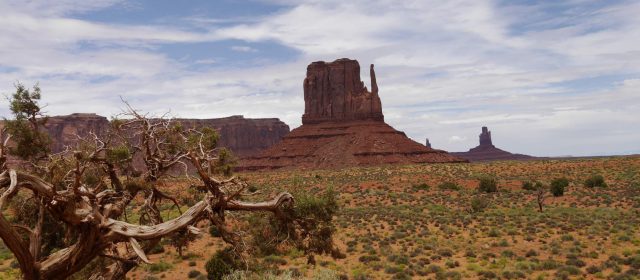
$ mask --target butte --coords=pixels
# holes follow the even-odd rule
[[[487,127],[482,127],[482,131],[479,137],[479,146],[472,148],[467,152],[457,152],[451,153],[457,156],[471,161],[484,161],[507,160],[526,160],[535,159],[535,157],[527,155],[520,154],[516,154],[505,151],[494,146],[492,142],[491,133]]]
[[[311,63],[307,68],[306,77],[303,83],[305,107],[301,126],[293,130],[279,142],[256,156],[245,158],[239,166],[239,170],[256,170],[285,168],[304,169],[331,169],[352,166],[361,166],[387,164],[439,163],[450,162],[466,162],[466,160],[454,156],[444,151],[429,148],[408,138],[405,133],[397,130],[385,123],[373,64],[370,66],[371,92],[366,88],[360,77],[360,67],[357,61],[344,58],[329,63],[321,61]]]

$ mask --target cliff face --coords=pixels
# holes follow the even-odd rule
[[[78,141],[78,137],[86,137],[93,133],[100,135],[107,131],[109,124],[108,118],[95,114],[81,113],[75,113],[70,115],[49,117],[45,126],[48,133],[52,140],[52,152],[59,152],[64,150],[65,146],[69,146],[72,145]]]
[[[302,118],[302,124],[318,123],[328,121],[369,120],[383,121],[384,117],[382,113],[381,103],[378,93],[378,89],[373,65],[370,66],[370,71],[372,91],[368,90],[360,78],[360,67],[358,61],[346,59],[340,59],[330,63],[321,61],[311,63],[307,68],[307,73],[303,83],[305,106],[305,112]]]
[[[402,132],[396,130],[384,122],[374,69],[370,66],[372,91],[368,91],[359,77],[360,68],[356,60],[340,59],[330,63],[322,62],[313,62],[307,68],[307,76],[303,82],[305,105],[305,112],[302,118],[303,125],[293,130],[280,142],[256,156],[246,158],[238,168],[245,170],[252,170],[286,168],[314,169],[319,168],[338,168],[350,166],[403,163],[461,162],[465,160],[452,156],[444,151],[431,149],[410,139]]]
[[[212,127],[220,132],[219,146],[228,148],[238,157],[245,157],[254,155],[280,141],[289,131],[289,126],[276,118],[256,119],[248,119],[241,116],[231,116],[231,117],[211,119],[176,119],[186,126],[190,126],[198,128],[205,127]],[[78,137],[86,137],[93,133],[101,135],[108,130],[109,122],[107,118],[94,114],[76,114],[49,117],[45,127],[52,139],[52,151],[57,152],[62,151],[65,146],[73,145],[77,141]]]
[[[256,155],[263,150],[279,142],[285,135],[289,133],[289,126],[283,122],[276,118],[252,119],[247,119],[242,116],[231,116],[231,117],[212,119],[178,119],[185,125],[192,125],[196,127],[212,127],[219,131],[220,135],[219,144],[222,147],[226,147],[233,151],[235,155],[242,158]]]
[[[482,127],[482,131],[479,137],[479,145],[471,149],[467,152],[456,152],[451,154],[466,159],[470,161],[483,161],[506,160],[523,160],[534,159],[536,158],[531,156],[520,154],[514,154],[500,149],[495,147],[492,143],[491,133],[487,127]]]

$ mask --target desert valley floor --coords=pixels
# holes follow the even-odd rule
[[[282,190],[298,193],[309,192],[316,194],[332,189],[337,193],[340,208],[335,221],[336,229],[335,242],[346,257],[335,259],[328,256],[318,256],[316,266],[309,265],[301,252],[284,247],[277,254],[259,257],[258,262],[271,271],[260,274],[280,279],[456,279],[636,279],[640,276],[640,156],[590,159],[521,161],[504,161],[488,163],[468,163],[365,167],[320,171],[275,171],[236,174],[248,181],[257,194],[255,199],[271,196]],[[225,244],[210,234],[206,223],[202,223],[203,233],[180,258],[171,246],[165,246],[166,251],[150,255],[153,264],[141,266],[128,275],[128,279],[206,279],[204,265],[208,258]],[[568,177],[570,184],[563,197],[546,197],[543,213],[538,212],[534,191],[523,190],[522,182],[535,180],[547,183],[558,177]],[[13,263],[11,252],[3,248],[0,255],[2,261],[0,279],[13,279],[20,273]],[[479,176],[493,174],[498,180],[498,193],[479,194],[477,190]],[[170,190],[188,204],[192,193],[183,178],[168,182]],[[595,174],[603,175],[609,187],[586,188],[583,183],[586,179]],[[168,218],[179,214],[168,202],[162,213]]]

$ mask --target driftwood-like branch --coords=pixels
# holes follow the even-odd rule
[[[102,257],[112,259],[116,262],[98,271],[89,279],[121,279],[141,261],[149,264],[148,253],[163,238],[172,237],[175,233],[199,234],[203,231],[195,226],[200,220],[207,220],[220,229],[222,239],[239,249],[244,246],[239,234],[228,229],[225,223],[225,213],[229,211],[263,211],[281,215],[281,208],[294,202],[293,196],[285,191],[270,200],[261,202],[247,202],[240,200],[247,185],[236,178],[220,179],[212,174],[218,159],[216,153],[220,150],[205,142],[205,134],[195,129],[181,129],[170,120],[152,119],[135,111],[125,102],[129,119],[123,122],[114,122],[114,129],[108,133],[109,138],[103,139],[93,132],[88,138],[78,140],[84,144],[75,149],[68,149],[72,154],[58,154],[49,162],[38,166],[38,174],[7,168],[5,151],[10,139],[0,131],[0,211],[15,206],[10,203],[13,196],[21,196],[24,192],[32,194],[29,203],[36,203],[35,224],[11,223],[0,212],[0,238],[16,258],[24,279],[64,279],[79,271],[95,258]],[[195,168],[197,178],[206,191],[204,198],[183,212],[177,199],[159,188],[167,184],[162,180],[176,167]],[[52,219],[63,227],[65,245],[52,253],[43,252],[43,236],[46,232],[45,219]],[[134,224],[120,220],[136,196],[142,196],[144,203],[140,209],[144,223]],[[172,220],[163,221],[158,205],[163,199],[171,201],[181,214]],[[143,162],[142,174],[131,175],[136,169],[132,165],[134,159]],[[116,248],[128,248],[121,252]],[[121,144],[126,147],[122,153]]]

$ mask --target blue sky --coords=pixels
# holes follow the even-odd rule
[[[159,114],[169,111],[175,116],[204,118],[243,115],[247,117],[277,117],[294,127],[298,126],[303,109],[302,84],[307,63],[319,60],[331,61],[343,57],[358,59],[362,65],[375,64],[385,117],[388,123],[421,143],[427,136],[434,147],[452,151],[464,151],[476,145],[481,125],[489,126],[497,146],[509,151],[542,156],[621,154],[640,153],[640,19],[640,3],[636,1],[565,0],[559,1],[418,0],[414,1],[368,0],[154,1],[95,0],[27,1],[0,0],[0,93],[9,94],[17,80],[29,86],[39,81],[49,115],[57,115],[78,112],[94,112],[107,116],[121,112],[120,95],[141,110]],[[0,115],[8,116],[7,104],[4,100]],[[368,82],[368,71],[363,71],[362,78]]]

